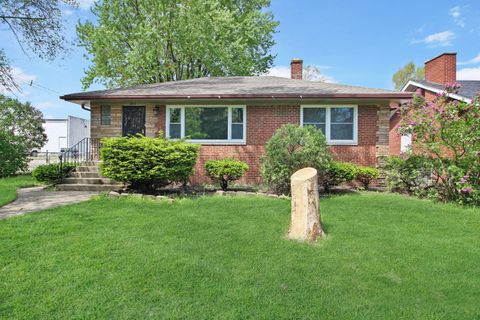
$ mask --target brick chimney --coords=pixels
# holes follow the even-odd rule
[[[453,82],[456,82],[456,53],[444,53],[440,55],[425,62],[425,80],[441,84],[445,84]]]
[[[293,79],[302,80],[303,68],[303,60],[298,58],[294,58],[291,62],[291,79]]]

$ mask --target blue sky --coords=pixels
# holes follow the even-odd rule
[[[412,60],[418,65],[423,65],[424,61],[443,52],[457,52],[459,79],[480,79],[480,1],[434,1],[430,0],[414,1],[376,1],[272,0],[271,10],[280,24],[275,38],[277,43],[272,51],[276,54],[275,65],[270,74],[288,76],[290,59],[294,57],[303,58],[305,64],[318,66],[326,80],[334,82],[380,88],[392,89],[391,76],[400,67]],[[47,118],[59,118],[73,115],[89,118],[89,114],[78,106],[58,99],[61,94],[81,91],[80,80],[88,66],[83,49],[72,45],[70,52],[63,58],[47,63],[32,56],[26,57],[3,25],[0,31],[0,42],[12,61],[17,80],[23,83],[23,92],[16,95],[21,101],[30,101],[41,110]],[[89,10],[93,0],[80,0],[80,9],[65,9],[66,32],[69,39],[75,43],[75,25],[78,20],[94,19]],[[89,89],[103,88],[97,84]],[[33,79],[34,86],[27,85]]]

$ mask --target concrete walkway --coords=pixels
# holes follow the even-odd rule
[[[33,188],[22,188],[17,190],[17,199],[11,203],[0,208],[0,219],[4,219],[10,217],[24,214],[25,213],[33,212],[65,205],[72,204],[88,200],[99,192],[77,191],[50,191],[44,190],[44,187],[35,187]]]

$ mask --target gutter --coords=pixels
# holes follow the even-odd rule
[[[289,94],[276,94],[271,95],[265,94],[231,94],[221,95],[209,94],[187,95],[86,95],[76,95],[74,94],[61,96],[60,99],[67,101],[96,100],[148,100],[180,100],[203,99],[265,99],[269,100],[276,99],[280,100],[281,99],[316,99],[339,98],[349,98],[394,99],[409,99],[413,96],[411,93],[403,92],[383,93],[361,94]]]

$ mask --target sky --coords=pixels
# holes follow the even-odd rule
[[[410,61],[421,67],[426,60],[445,52],[457,52],[457,76],[459,80],[480,80],[480,0],[465,1],[431,0],[414,1],[374,0],[365,1],[329,0],[272,0],[270,10],[280,24],[275,35],[276,44],[271,50],[276,57],[270,75],[289,77],[289,65],[292,58],[302,58],[305,65],[317,66],[325,80],[332,82],[386,89],[393,89],[391,78],[396,71]],[[4,48],[10,60],[17,80],[22,86],[22,92],[14,94],[20,101],[28,101],[41,110],[46,118],[66,118],[69,114],[89,119],[89,113],[76,105],[59,99],[60,95],[82,91],[81,79],[89,65],[84,49],[74,45],[76,41],[75,26],[78,21],[95,20],[90,10],[93,0],[80,0],[79,8],[64,8],[65,32],[72,45],[66,55],[52,62],[43,61],[32,55],[26,56],[5,26],[0,24],[0,46]],[[103,89],[102,85],[93,85],[89,90]]]

